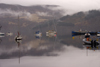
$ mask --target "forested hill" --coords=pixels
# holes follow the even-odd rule
[[[75,14],[72,15],[68,15],[61,18],[60,19],[62,22],[68,24],[66,23],[74,24],[74,26],[78,26],[78,27],[83,29],[84,30],[92,30],[90,31],[95,30],[99,31],[97,30],[99,30],[100,18],[99,20],[100,16],[100,11],[98,10],[91,10],[87,12],[79,12]],[[65,25],[65,24],[64,23],[64,25]]]

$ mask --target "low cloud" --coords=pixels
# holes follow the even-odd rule
[[[39,15],[40,16],[52,16],[48,14],[50,13],[46,12],[37,12],[35,13]]]
[[[34,5],[58,5],[65,9],[66,10],[66,14],[71,14],[82,11],[86,11],[96,9],[100,9],[99,5],[100,7],[100,0],[40,0],[42,1],[38,0],[34,1],[32,0],[24,1],[26,0],[1,0],[0,2],[3,3],[14,4],[18,4],[27,6]]]
[[[0,13],[1,15],[5,15],[9,14],[13,16],[19,16],[17,15],[21,16],[25,16],[30,17],[31,15],[31,13],[24,11],[17,11],[19,12],[15,11],[14,11],[10,9],[0,9]]]

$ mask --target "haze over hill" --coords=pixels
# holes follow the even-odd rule
[[[67,12],[63,14],[65,15],[66,14],[72,14],[82,11],[87,11],[95,9],[98,9],[96,10],[100,9],[100,0],[0,0],[0,3],[13,4],[18,4],[26,6],[35,5],[57,5],[61,6],[61,9],[63,9]]]

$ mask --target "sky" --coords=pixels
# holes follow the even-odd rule
[[[15,4],[18,4],[26,6],[35,5],[59,5],[63,8],[67,10],[66,11],[70,14],[71,13],[73,13],[81,11],[86,11],[94,9],[100,9],[100,0],[0,0],[0,3]]]
[[[20,58],[20,63],[19,65],[18,58],[6,59],[0,59],[0,67],[100,67],[100,50],[94,51],[88,50],[88,56],[86,53],[87,50],[83,49],[79,49],[71,46],[67,47],[69,46],[64,46],[65,50],[63,51],[58,52],[58,51],[53,52],[51,53],[56,53],[60,56],[25,56]]]

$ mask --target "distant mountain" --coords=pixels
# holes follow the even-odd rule
[[[70,16],[70,15],[65,16],[59,19],[63,22],[61,23],[68,23],[73,24],[76,28],[78,25],[79,30],[80,28],[84,30],[87,30],[96,31],[94,30],[99,31],[99,27],[100,21],[99,23],[100,19],[99,20],[100,16],[100,11],[98,10],[91,10],[87,12],[79,12]]]
[[[6,4],[2,4],[1,2],[0,7],[0,16],[4,17],[7,16],[18,16],[18,15],[22,18],[26,19],[30,21],[37,22],[43,22],[48,20],[49,19],[53,19],[55,15],[56,18],[60,18],[62,15],[63,10],[59,9],[58,10],[59,6],[55,5],[41,5],[27,6],[16,5]]]

